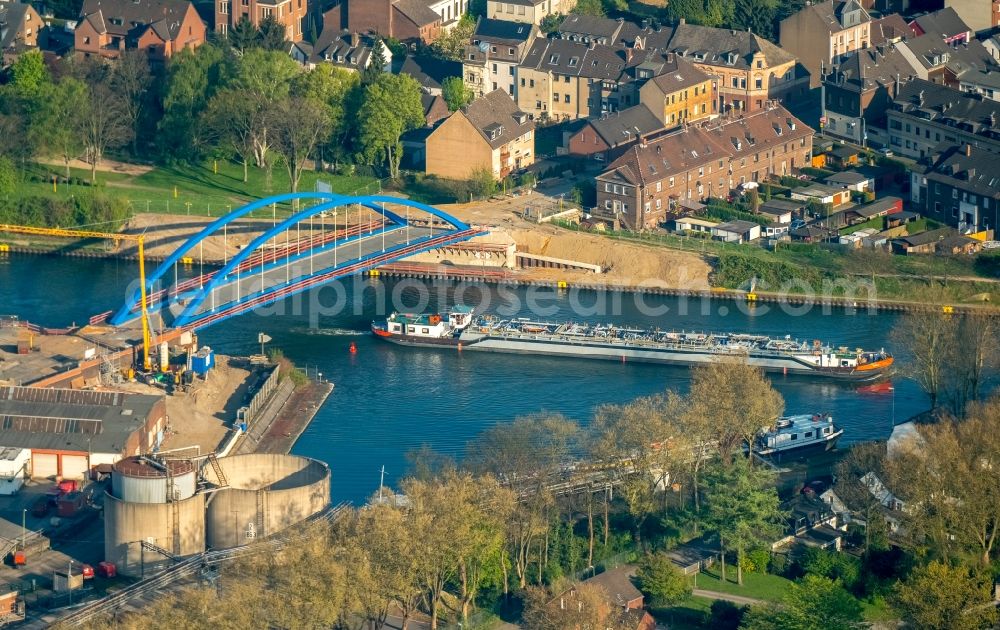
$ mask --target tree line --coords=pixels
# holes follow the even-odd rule
[[[1000,397],[970,405],[964,419],[920,427],[921,442],[887,455],[883,445],[856,445],[838,466],[836,490],[855,515],[847,537],[860,550],[852,554],[813,549],[780,561],[769,546],[788,531],[771,468],[745,457],[744,445],[783,412],[783,400],[759,370],[734,361],[695,369],[688,394],[671,391],[597,409],[587,426],[557,414],[534,414],[488,429],[468,444],[461,462],[426,448],[410,454],[411,472],[395,489],[386,488],[332,524],[318,524],[279,554],[260,554],[224,569],[214,588],[186,591],[158,602],[143,615],[106,621],[109,628],[164,628],[197,621],[232,627],[301,627],[378,628],[423,618],[435,629],[448,621],[469,624],[476,609],[503,610],[519,618],[523,628],[543,630],[620,628],[622,621],[600,588],[581,584],[566,596],[572,583],[623,552],[638,560],[637,584],[654,607],[669,607],[689,597],[692,585],[664,552],[680,542],[697,537],[718,548],[722,579],[741,583],[746,573],[776,572],[795,579],[779,601],[744,608],[717,601],[705,621],[706,627],[757,630],[852,629],[862,627],[862,601],[884,604],[892,616],[919,628],[982,629],[997,620],[990,602],[996,535],[1000,527],[1000,481],[992,471],[1000,469],[1000,411]],[[887,507],[871,484],[871,474],[906,500],[907,508]],[[574,605],[558,606],[559,598],[572,596]]]
[[[89,164],[94,182],[100,162],[111,151],[140,160],[194,162],[209,158],[233,159],[243,164],[245,180],[249,163],[263,169],[268,178],[276,165],[286,168],[294,192],[310,159],[324,164],[348,160],[370,165],[393,176],[398,176],[402,134],[424,124],[419,85],[412,77],[383,73],[377,55],[370,68],[360,74],[322,64],[311,70],[302,67],[283,51],[243,44],[239,34],[225,45],[210,44],[178,53],[162,68],[151,68],[146,54],[130,50],[112,62],[68,57],[50,70],[35,50],[21,55],[10,70],[8,83],[0,91],[0,129],[7,131],[0,140],[4,154],[22,162],[37,157],[59,160],[69,178],[69,164],[78,157]]]

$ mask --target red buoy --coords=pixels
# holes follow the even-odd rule
[[[357,348],[355,342],[351,342],[349,347],[349,351],[352,355],[357,353]]]

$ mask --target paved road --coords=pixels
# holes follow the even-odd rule
[[[753,605],[765,603],[764,600],[714,591],[699,589],[693,589],[692,595],[709,599],[728,601],[740,605]]]

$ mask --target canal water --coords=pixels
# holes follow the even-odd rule
[[[418,311],[463,301],[503,315],[538,316],[557,321],[599,321],[690,330],[746,331],[870,349],[884,347],[903,357],[907,349],[893,346],[889,336],[898,316],[890,313],[849,312],[842,309],[782,309],[769,304],[755,307],[724,300],[695,300],[626,294],[423,284],[418,281],[353,278],[256,313],[230,319],[200,332],[201,342],[229,355],[259,352],[257,332],[265,332],[297,364],[318,372],[336,384],[335,390],[292,451],[321,459],[332,465],[332,499],[360,502],[377,489],[382,465],[389,484],[408,472],[407,453],[424,445],[460,457],[469,441],[487,427],[539,411],[559,412],[586,423],[595,407],[603,403],[620,403],[669,388],[684,391],[690,382],[688,370],[666,366],[398,347],[373,338],[368,332],[370,321],[396,309]],[[0,258],[0,315],[12,314],[46,326],[64,326],[119,306],[136,274],[134,262],[12,255]],[[892,391],[864,392],[853,386],[819,380],[776,376],[773,383],[785,398],[787,413],[830,412],[846,430],[842,443],[887,438],[893,425],[927,409],[927,399],[911,381],[896,377]]]

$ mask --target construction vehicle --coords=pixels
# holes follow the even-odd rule
[[[152,365],[150,355],[151,336],[147,306],[147,292],[144,256],[144,234],[134,234],[112,233],[84,230],[0,224],[0,232],[49,237],[78,238],[92,238],[112,240],[116,246],[122,241],[137,242],[140,281],[141,313],[141,319],[143,335],[143,356],[142,367],[143,371],[148,373],[152,371]]]

